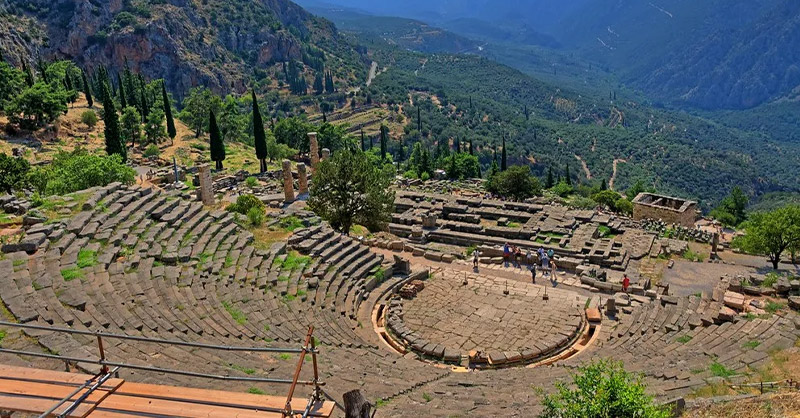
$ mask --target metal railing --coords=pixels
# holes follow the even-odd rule
[[[290,387],[284,408],[280,410],[268,407],[259,409],[282,413],[286,417],[301,413],[304,418],[308,417],[314,404],[327,395],[321,388],[326,384],[319,379],[317,355],[319,351],[313,336],[314,326],[309,326],[303,345],[298,348],[251,347],[218,345],[116,334],[99,331],[78,330],[69,328],[31,324],[23,324],[4,321],[0,321],[0,326],[71,334],[96,337],[99,359],[80,358],[55,354],[8,349],[0,347],[0,353],[11,354],[53,359],[64,361],[68,368],[70,362],[100,365],[101,371],[42,415],[40,417],[47,417],[83,389],[90,388],[63,412],[56,416],[67,416],[92,392],[98,388],[113,375],[118,376],[119,369],[128,369],[227,381],[240,381],[258,383],[290,384]],[[123,340],[224,351],[245,352],[262,352],[300,355],[291,379],[243,376],[227,376],[148,366],[144,366],[107,360],[103,342],[103,338]],[[291,404],[297,384],[314,387],[304,411],[293,411]],[[300,380],[300,373],[307,354],[312,355],[313,373],[313,380]],[[113,371],[108,369],[114,367]]]

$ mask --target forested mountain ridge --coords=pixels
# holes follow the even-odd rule
[[[347,85],[364,83],[367,65],[357,46],[342,37],[331,22],[314,16],[289,0],[176,0],[164,1],[142,0],[2,0],[0,12],[0,27],[5,36],[0,37],[0,51],[11,63],[18,64],[21,58],[33,63],[38,60],[69,59],[82,67],[93,69],[102,64],[114,72],[121,72],[127,62],[138,72],[151,79],[164,78],[170,89],[180,95],[197,85],[206,86],[221,94],[233,91],[241,93],[253,82],[270,82],[270,72],[279,70],[278,64],[288,61],[303,62],[307,71],[314,73],[333,70],[337,84]]]
[[[476,56],[438,54],[433,56],[392,49],[376,49],[374,53],[378,62],[389,67],[388,71],[378,76],[368,91],[376,99],[398,107],[408,116],[404,141],[410,149],[413,142],[421,141],[433,150],[456,140],[466,144],[472,142],[484,168],[498,157],[505,135],[509,164],[531,164],[535,173],[543,177],[550,168],[561,175],[568,165],[572,176],[585,184],[594,184],[614,178],[615,187],[622,191],[638,180],[654,186],[658,191],[702,200],[704,207],[722,198],[732,186],[738,185],[751,194],[797,189],[800,152],[796,144],[775,142],[766,136],[742,131],[684,113],[655,109],[642,103],[590,97],[537,80],[510,68]],[[417,130],[417,106],[420,110],[422,133]]]
[[[708,1],[678,0],[667,2],[646,2],[626,0],[598,0],[588,3],[565,21],[556,37],[566,44],[579,47],[591,57],[605,62],[617,71],[624,81],[642,89],[654,99],[664,102],[708,109],[739,109],[753,107],[788,94],[800,84],[800,2],[792,0],[712,0]]]

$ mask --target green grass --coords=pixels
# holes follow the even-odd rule
[[[692,336],[688,335],[684,335],[676,339],[676,341],[682,344],[684,344],[692,340]]]
[[[82,268],[91,267],[97,264],[96,252],[91,250],[80,250],[77,257],[77,267]]]
[[[255,369],[251,368],[248,368],[234,364],[230,364],[230,368],[239,371],[248,375],[251,375],[255,373]]]
[[[61,270],[62,278],[66,281],[70,281],[76,279],[83,279],[84,275],[83,271],[77,267],[73,267]]]
[[[425,402],[429,402],[433,400],[433,397],[429,394],[425,392],[422,395],[423,398]]]
[[[292,357],[290,354],[286,353],[280,353],[278,356],[279,359],[286,361],[286,360],[290,360]]]
[[[375,404],[376,409],[383,407],[389,404],[390,400],[378,399]]]
[[[311,263],[311,257],[307,256],[302,256],[296,251],[290,251],[286,256],[281,265],[282,270],[294,271]]]
[[[7,334],[5,330],[0,330],[0,341],[1,343],[4,338],[5,338]]]
[[[13,261],[13,267],[17,267],[21,266],[25,264],[27,260],[23,259],[18,259]]]
[[[771,272],[767,274],[766,273],[765,279],[761,284],[760,286],[765,288],[769,288],[776,284],[780,277],[777,273]]]
[[[520,228],[520,224],[515,222],[508,222],[507,227],[510,228]]]
[[[477,245],[474,244],[467,247],[466,252],[466,256],[472,256],[472,255],[476,249],[477,251]]]
[[[233,261],[232,257],[228,256],[226,256],[223,267],[226,268],[228,268],[232,266],[233,265]]]
[[[598,231],[599,237],[603,238],[604,237],[608,236],[611,232],[611,230],[608,226],[604,225],[599,225],[597,229]]]
[[[705,259],[705,257],[699,253],[698,253],[687,248],[685,252],[682,254],[683,258],[684,258],[690,261],[697,262],[703,262]]]
[[[743,344],[742,347],[743,348],[754,349],[760,345],[760,341],[756,340],[752,340],[748,342]]]
[[[205,253],[202,253],[198,255],[198,259],[199,263],[203,264],[211,257],[210,255]]]
[[[729,378],[737,373],[735,371],[727,368],[722,364],[716,361],[714,361],[709,367],[709,369],[714,376],[725,378]]]
[[[158,260],[157,260],[153,262],[153,267],[157,267],[165,265],[164,264],[164,263]]]
[[[258,388],[254,387],[250,387],[248,390],[248,393],[252,394],[261,395],[265,395],[265,392],[262,390]]]
[[[298,217],[294,216],[289,216],[280,220],[278,224],[280,228],[286,231],[291,232],[297,229],[303,228],[304,226],[302,222]]]
[[[237,308],[227,301],[223,301],[222,304],[225,309],[231,316],[235,321],[241,325],[244,325],[247,321],[247,319],[243,312]]]
[[[766,303],[764,310],[770,314],[774,314],[785,307],[785,305],[784,304],[770,301]]]
[[[382,284],[385,279],[386,272],[385,271],[382,267],[378,267],[378,268],[375,273],[374,276],[378,284]]]
[[[37,291],[41,290],[43,288],[38,282],[34,281],[32,281],[32,287]]]
[[[267,332],[269,332],[271,328],[270,329],[270,325],[266,324],[264,326],[264,330]]]

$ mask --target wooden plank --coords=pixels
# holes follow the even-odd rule
[[[136,383],[127,381],[114,394],[144,397],[152,397],[192,402],[209,402],[241,407],[260,408],[267,408],[279,410],[284,409],[286,398],[284,397],[222,391]],[[329,417],[333,412],[334,402],[323,402],[317,404],[309,415],[316,417]],[[304,410],[308,402],[307,398],[297,397],[292,400],[292,409],[297,410]]]
[[[29,382],[21,382],[13,380],[6,380],[0,380],[0,394],[10,397],[21,399],[39,399],[46,400],[49,404],[47,407],[39,411],[33,411],[41,413],[53,406],[60,400],[68,395],[76,389],[73,387],[56,384],[52,384]],[[98,403],[110,393],[109,390],[97,389],[88,396],[69,416],[72,417],[85,417],[94,407]],[[63,407],[59,407],[56,412],[64,411],[72,401],[76,400],[89,389],[87,388],[70,398],[70,402],[65,403]],[[5,408],[5,404],[0,404],[0,409]]]
[[[84,383],[93,376],[88,374],[65,372],[4,365],[0,364],[0,379],[8,379],[24,381],[29,381],[50,382],[54,384],[71,385],[73,388]],[[107,380],[102,387],[108,390],[119,386],[125,380],[112,378]]]
[[[245,411],[236,408],[212,406],[169,400],[156,399],[116,394],[109,395],[98,408],[95,413],[113,412],[122,413],[126,412],[189,418],[210,417],[275,418],[282,418],[282,413],[272,412]]]

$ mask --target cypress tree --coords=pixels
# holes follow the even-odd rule
[[[404,149],[404,145],[402,137],[401,137],[399,145],[398,158],[398,163],[402,163],[405,159]]]
[[[571,175],[570,174],[569,165],[567,164],[565,168],[565,173],[564,175],[566,184],[571,185],[572,185]]]
[[[473,141],[471,138],[469,141],[469,153],[470,155],[474,155],[473,146]]]
[[[365,139],[363,128],[361,130],[361,148],[362,152],[366,152],[366,148]]]
[[[127,158],[127,149],[121,138],[118,116],[108,83],[103,83],[102,88],[104,119],[105,148],[108,155],[116,154],[121,156],[124,162]]]
[[[316,94],[319,95],[323,94],[324,92],[323,78],[321,74],[318,72],[315,77],[314,83],[313,87]]]
[[[90,109],[94,104],[92,95],[91,86],[90,82],[89,82],[85,71],[81,71],[83,86],[83,91],[85,95],[88,105]]]
[[[22,68],[25,75],[25,80],[28,87],[32,87],[35,81],[34,78],[31,68],[28,66],[25,60],[22,60]]]
[[[456,179],[459,177],[456,162],[456,155],[455,153],[451,155],[447,174],[450,179]]]
[[[552,167],[551,165],[548,169],[548,172],[545,185],[545,188],[549,189],[553,187],[554,185],[554,181]]]
[[[460,140],[457,138],[455,138],[455,151],[456,153],[460,153],[461,152],[460,145]]]
[[[421,124],[421,110],[419,106],[417,106],[417,119],[418,131],[420,136],[422,135]]]
[[[260,162],[260,170],[262,173],[266,171],[267,167],[266,159],[268,154],[267,151],[266,136],[262,116],[260,112],[257,98],[253,89],[252,91],[253,113],[253,121],[254,143],[257,157]]]
[[[140,100],[142,109],[142,113],[143,123],[147,118],[149,114],[149,105],[145,95],[145,92],[146,88],[144,83],[143,82],[139,85],[141,86],[140,95]]]
[[[167,127],[167,131],[169,136],[173,141],[177,134],[177,133],[173,117],[171,104],[167,93],[164,79],[161,83],[162,91],[162,96],[163,108],[166,120]]]
[[[381,125],[380,132],[380,137],[381,157],[382,161],[386,161],[387,143],[387,132],[388,128],[384,125]]]
[[[605,179],[601,179],[600,189],[603,190],[607,190],[607,181]]]
[[[123,78],[121,75],[118,79],[119,91],[119,96],[120,100],[121,108],[124,109],[127,107],[127,102],[126,95],[123,83]]]
[[[223,162],[226,157],[225,147],[221,135],[214,112],[212,110],[210,113],[209,127],[210,139],[210,148],[211,160],[216,163],[216,170],[223,170]]]
[[[506,146],[505,135],[503,135],[502,144],[501,168],[501,171],[506,171],[507,167],[507,155]]]
[[[46,65],[43,60],[40,57],[37,61],[37,65],[40,75],[45,83],[49,83],[49,82],[46,71]]]

